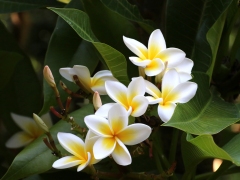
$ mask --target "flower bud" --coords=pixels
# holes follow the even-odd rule
[[[93,102],[94,108],[96,111],[102,106],[102,102],[99,94],[97,91],[95,91],[93,97]]]
[[[46,65],[43,70],[43,74],[45,79],[49,85],[53,88],[57,87],[56,86],[56,84],[54,78],[50,69],[47,65]]]
[[[47,126],[39,116],[34,113],[33,114],[33,118],[39,127],[45,131],[45,132],[49,132],[49,130]]]

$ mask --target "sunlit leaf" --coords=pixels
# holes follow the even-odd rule
[[[198,135],[207,134],[215,134],[223,130],[223,129],[236,122],[240,119],[239,115],[239,111],[236,105],[226,102],[217,95],[217,92],[210,93],[208,89],[209,85],[208,84],[209,80],[207,75],[203,73],[194,73],[194,80],[198,85],[197,93],[193,99],[189,102],[185,104],[179,104],[176,109],[172,118],[166,123],[162,126],[169,126],[177,128],[189,133]]]

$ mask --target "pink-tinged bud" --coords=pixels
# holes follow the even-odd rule
[[[46,65],[43,70],[43,74],[45,79],[49,85],[53,88],[57,87],[56,86],[56,84],[54,78],[50,69],[47,65]]]
[[[93,102],[94,108],[96,111],[102,106],[102,102],[99,94],[97,91],[95,91],[93,97]]]

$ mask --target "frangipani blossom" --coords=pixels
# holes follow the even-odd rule
[[[179,65],[183,61],[185,57],[185,53],[181,50],[176,48],[166,48],[166,44],[163,35],[159,29],[157,29],[152,32],[149,38],[148,45],[148,49],[146,46],[139,42],[133,39],[129,38],[123,36],[123,40],[125,44],[133,53],[137,55],[137,57],[129,57],[132,63],[138,66],[143,67],[147,76],[155,76],[161,73],[165,68],[165,64],[167,61],[167,66],[173,68],[174,68]]]
[[[146,85],[146,92],[153,96],[148,96],[147,99],[149,100],[149,104],[154,104],[159,103],[158,108],[158,113],[162,121],[167,122],[172,116],[174,112],[176,105],[176,103],[185,103],[192,99],[196,93],[197,88],[197,84],[193,82],[181,82],[180,79],[179,75],[175,69],[170,69],[172,70],[167,71],[163,77],[162,84],[162,92],[154,85],[151,83],[147,81],[145,81]]]
[[[156,75],[155,80],[156,83],[161,83],[162,81],[162,79],[165,73],[169,70],[174,68],[178,73],[180,78],[180,82],[185,82],[191,79],[192,79],[191,73],[193,65],[193,61],[192,60],[188,58],[183,58],[185,59],[178,64],[173,67],[170,66],[172,65],[168,65],[165,70],[160,73],[161,74]]]
[[[112,73],[108,70],[103,70],[96,73],[91,79],[90,74],[90,73],[87,67],[79,65],[74,65],[73,68],[60,68],[59,72],[60,72],[61,75],[68,80],[74,82],[73,76],[76,75],[84,88],[86,90],[89,92],[93,93],[97,90],[100,95],[104,95],[106,94],[105,85],[105,81],[117,81],[117,79],[113,77]]]
[[[36,123],[33,118],[28,117],[20,115],[14,114],[16,113],[11,113],[12,118],[14,121],[23,131],[18,132],[11,137],[6,143],[6,147],[11,148],[19,148],[25,146],[37,138],[44,133],[44,130],[36,124]],[[47,126],[49,129],[52,125],[52,122],[49,113],[45,114],[46,115],[41,116],[41,118]]]
[[[129,83],[128,87],[124,86],[121,82],[107,81],[105,84],[105,86],[107,93],[111,99],[125,108],[131,116],[138,117],[144,114],[148,106],[148,101],[144,95],[146,90],[144,79],[141,77],[137,77],[139,78],[135,78]],[[108,113],[109,109],[116,103],[109,103],[100,107],[96,113],[96,115],[102,116],[103,117],[108,117]]]
[[[131,156],[128,150],[125,145],[134,145],[139,143],[147,139],[151,133],[151,128],[144,124],[139,123],[128,125],[128,114],[126,110],[121,106],[119,104],[115,104],[108,112],[108,120],[103,117],[95,115],[90,115],[85,117],[84,121],[90,131],[91,131],[99,137],[94,144],[93,149],[93,154],[96,159],[103,159],[111,154],[116,163],[120,165],[129,165],[132,161]]]
[[[93,145],[97,139],[93,137],[94,138],[89,138],[90,134],[89,132],[87,136],[84,143],[82,139],[75,135],[70,133],[66,133],[60,132],[57,135],[59,143],[60,143],[63,148],[67,151],[73,155],[69,156],[66,156],[61,158],[53,163],[52,167],[56,168],[57,169],[63,169],[68,168],[79,165],[78,166],[77,170],[78,172],[82,170],[87,166],[91,164],[94,164],[100,161],[96,160],[93,156],[92,151]]]

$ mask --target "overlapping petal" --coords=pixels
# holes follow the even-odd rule
[[[132,109],[131,114],[134,117],[138,117],[142,115],[146,112],[148,105],[148,99],[147,101],[146,97],[138,95],[139,96],[135,96],[132,100],[130,105]]]
[[[85,168],[90,162],[91,160],[91,155],[88,151],[87,154],[87,161],[84,162],[79,165],[77,169],[78,172]]]
[[[143,60],[137,57],[129,57],[130,60],[134,65],[145,68],[145,67],[151,63],[151,60],[145,59]]]
[[[113,152],[112,151],[112,156],[116,163],[120,165],[125,166],[131,164],[132,160],[131,156],[128,150],[124,144],[119,140],[117,138],[117,143],[115,148]]]
[[[52,166],[53,167],[57,169],[63,169],[68,168],[79,165],[80,164],[83,162],[84,162],[84,160],[80,160],[78,157],[74,156],[68,156],[64,157],[54,162]]]
[[[126,109],[121,106],[120,106],[116,104],[115,104],[113,108],[114,108],[114,111],[109,111],[108,116],[109,125],[112,130],[112,132],[114,132],[116,134],[120,131],[126,127],[127,127],[128,123],[128,115]]]
[[[85,159],[86,157],[85,146],[83,140],[78,137],[77,136],[70,133],[63,133],[59,132],[57,135],[59,142],[64,149],[67,150],[67,151],[80,159]]]
[[[111,109],[114,104],[117,104],[115,103],[109,103],[102,105],[95,113],[95,115],[100,116],[106,118],[108,117],[108,113],[110,109]]]
[[[148,50],[147,50],[146,46],[145,46],[141,43],[133,39],[125,37],[126,36],[123,36],[123,40],[126,46],[135,54],[142,59],[147,59],[148,54]]]
[[[161,97],[162,94],[158,88],[152,83],[146,80],[145,79],[146,92],[151,95],[156,99]]]
[[[167,122],[172,116],[174,112],[176,105],[177,104],[169,102],[167,103],[163,104],[165,105],[159,104],[158,109],[158,114],[162,121]]]
[[[107,93],[111,99],[112,99],[116,102],[120,104],[125,108],[128,109],[127,90],[128,91],[126,86],[125,86],[119,82],[109,81],[108,80],[105,84],[105,86]]]
[[[84,121],[88,128],[94,133],[100,136],[107,137],[112,137],[112,130],[110,129],[108,121],[104,118],[100,116],[94,115],[89,115],[84,118]]]
[[[161,59],[157,58],[150,61],[152,62],[148,64],[145,69],[145,72],[147,76],[154,76],[160,73],[164,70],[165,66]]]
[[[128,87],[127,94],[128,102],[130,103],[134,97],[139,95],[142,96],[145,94],[146,90],[146,88],[144,80],[142,77],[137,77],[139,78],[134,78],[133,82],[132,80]]]
[[[171,69],[167,72],[166,72],[163,78],[162,83],[162,97],[165,98],[172,90],[174,88],[180,83],[180,79],[178,74],[176,70],[175,69]]]
[[[110,155],[114,150],[116,146],[116,141],[114,137],[107,138],[103,137],[100,137],[95,143],[93,147],[94,158],[95,157],[97,159],[102,159]]]
[[[69,81],[73,82],[73,77],[71,77],[75,74],[74,70],[71,69],[73,68],[61,68],[60,67],[59,72],[61,75],[62,76]]]
[[[144,124],[139,123],[135,123],[130,125],[121,131],[117,136],[119,140],[123,143],[127,145],[134,145],[139,143],[145,140],[150,136],[151,132],[151,128],[148,126]]]

